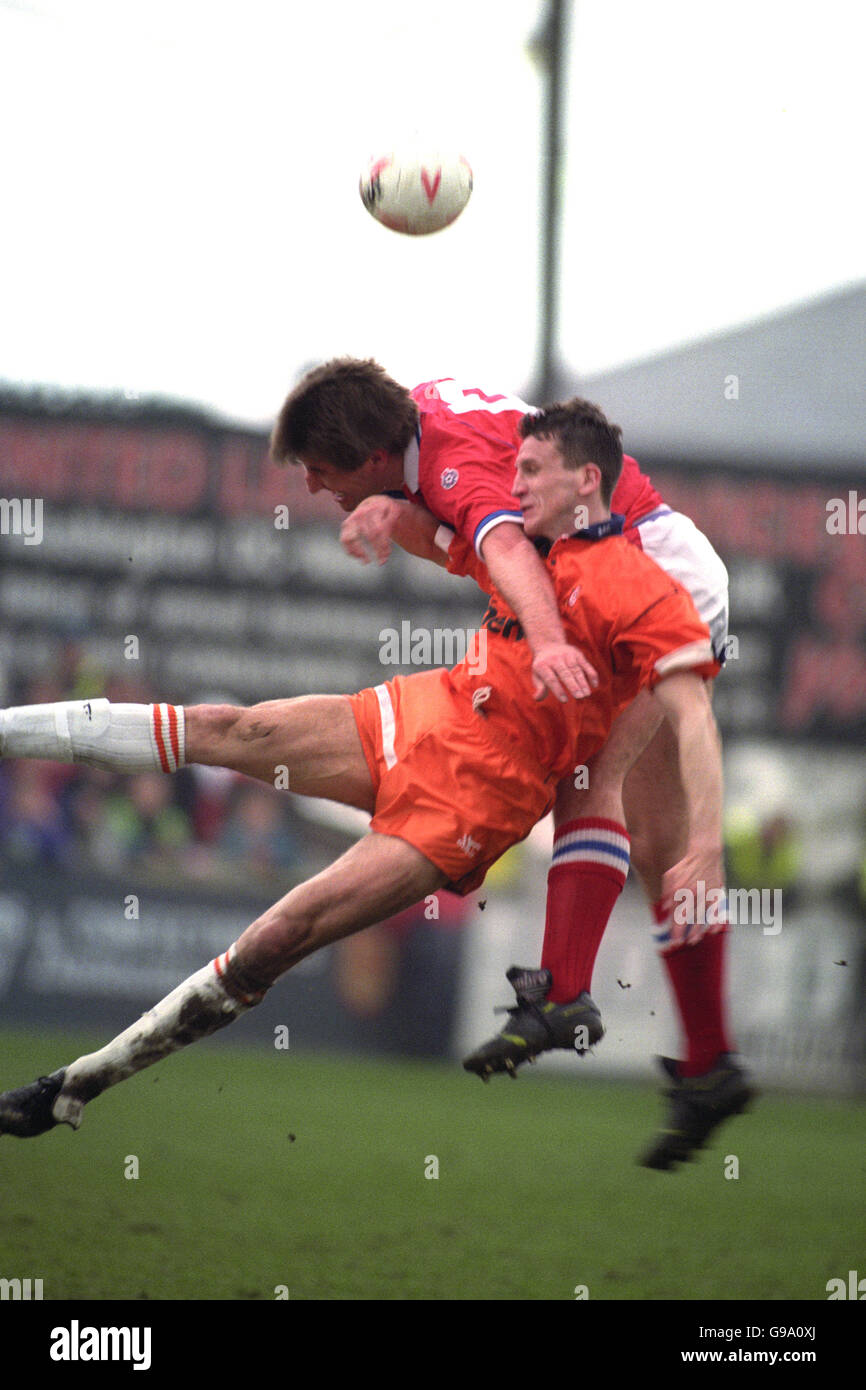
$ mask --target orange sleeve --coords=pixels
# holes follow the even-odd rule
[[[655,598],[622,629],[618,631],[613,644],[614,666],[618,673],[625,674],[630,671],[637,674],[640,684],[651,688],[666,676],[678,671],[692,670],[706,679],[713,678],[722,669],[713,655],[708,626],[700,619],[689,594],[673,581],[669,589]]]

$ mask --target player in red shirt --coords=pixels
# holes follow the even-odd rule
[[[273,431],[271,453],[278,462],[302,462],[310,492],[328,489],[344,511],[351,512],[365,501],[365,525],[372,525],[371,503],[387,503],[386,493],[415,498],[477,548],[494,582],[520,618],[534,655],[533,673],[539,695],[548,689],[560,700],[589,694],[595,676],[582,654],[565,640],[561,620],[541,563],[522,530],[520,510],[510,492],[521,419],[528,407],[515,397],[459,387],[453,380],[424,384],[411,393],[390,378],[376,362],[340,358],[308,373],[284,402]]]
[[[407,391],[373,363],[340,358],[309,373],[288,397],[273,432],[274,457],[304,464],[310,489],[329,488],[350,515],[340,534],[347,551],[363,560],[372,552],[381,563],[392,539],[416,552],[434,558],[415,535],[413,511],[396,498],[401,494],[421,502],[463,542],[462,556],[476,552],[522,623],[536,656],[537,693],[582,695],[579,678],[592,679],[591,661],[579,673],[559,671],[550,656],[549,587],[543,574],[526,561],[520,497],[513,495],[513,469],[524,402],[446,378]],[[542,965],[553,974],[549,1002],[564,1003],[591,989],[593,967],[608,920],[632,863],[644,884],[655,922],[655,934],[686,1038],[683,1076],[696,1077],[707,1073],[731,1047],[723,1022],[722,943],[715,939],[684,953],[680,927],[663,890],[664,874],[681,855],[686,825],[674,732],[644,695],[623,715],[597,757],[588,760],[580,786],[574,776],[563,779],[554,808],[554,856],[549,881]],[[633,459],[626,457],[612,498],[612,510],[623,515],[625,535],[689,589],[700,614],[710,627],[716,654],[721,657],[727,640],[727,572],[707,540],[684,515],[671,512]],[[488,1072],[510,1070],[538,1044],[532,1001],[513,1013],[498,1047],[484,1053]],[[459,544],[450,567],[464,574],[470,561],[462,559]]]
[[[125,771],[190,762],[224,766],[272,783],[276,767],[288,768],[291,789],[371,810],[371,833],[321,874],[294,889],[249,927],[229,950],[194,975],[106,1047],[26,1087],[0,1095],[0,1132],[29,1137],[64,1121],[77,1129],[84,1105],[114,1083],[223,1026],[257,1002],[282,973],[318,948],[394,914],[449,883],[466,892],[506,848],[524,836],[553,803],[557,782],[576,754],[596,747],[618,712],[646,687],[677,729],[690,826],[686,854],[669,875],[667,887],[695,893],[721,885],[721,762],[704,679],[717,671],[708,633],[685,590],[616,534],[606,506],[620,461],[619,432],[583,402],[576,402],[565,425],[530,417],[518,462],[527,528],[550,543],[546,560],[569,640],[585,643],[597,667],[598,689],[587,701],[532,701],[532,657],[517,621],[494,588],[490,595],[506,622],[487,626],[487,668],[470,658],[453,669],[400,678],[355,696],[311,697],[239,708],[114,705],[103,699],[6,710],[0,720],[0,749],[4,756],[62,758]],[[679,1158],[687,1157],[723,1119],[743,1108],[751,1092],[740,1068],[730,1058],[697,1093],[679,1088]],[[570,1030],[574,1046],[589,1045],[600,1028],[585,1000],[580,1014],[567,1005],[547,1004],[545,1019]],[[607,433],[608,448],[600,463],[568,445],[572,433],[583,440],[588,410],[595,414],[590,431]],[[576,508],[584,512],[587,525],[567,539]]]

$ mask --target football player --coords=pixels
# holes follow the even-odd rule
[[[516,481],[528,534],[538,538],[567,639],[584,647],[597,675],[596,691],[584,701],[533,698],[534,660],[520,622],[477,561],[476,577],[490,591],[485,664],[469,658],[454,668],[401,677],[353,696],[312,696],[242,708],[227,706],[113,705],[105,699],[6,709],[0,718],[0,751],[4,755],[78,761],[115,770],[174,769],[188,762],[223,766],[272,783],[276,767],[288,768],[291,790],[363,808],[372,814],[371,832],[326,870],[294,889],[250,925],[226,952],[192,976],[107,1046],[32,1084],[0,1096],[0,1132],[29,1137],[64,1122],[77,1129],[84,1106],[109,1086],[225,1025],[257,1003],[283,973],[316,949],[382,920],[447,885],[464,894],[478,886],[490,865],[546,814],[573,759],[595,755],[618,717],[644,688],[675,729],[688,826],[683,856],[665,875],[664,892],[709,900],[722,886],[722,776],[718,739],[704,682],[718,672],[708,630],[682,586],[621,537],[621,519],[610,517],[609,501],[621,463],[620,432],[584,401],[525,416]],[[735,1057],[725,1054],[698,1086],[677,1073],[663,1164],[653,1146],[650,1166],[670,1167],[700,1147],[719,1122],[744,1108],[752,1091]],[[565,1004],[531,1001],[554,1033],[567,1028],[575,1049],[582,1052],[602,1035],[598,1012],[586,994]],[[703,940],[724,936],[723,925],[692,920],[681,926],[681,949],[697,950]]]
[[[464,574],[473,551],[487,566],[493,583],[520,619],[533,653],[536,693],[582,697],[594,674],[590,662],[570,664],[562,649],[558,615],[551,613],[549,579],[533,561],[513,480],[525,403],[507,395],[441,378],[407,391],[374,362],[338,358],[308,373],[287,397],[272,433],[272,454],[277,460],[302,464],[310,491],[328,488],[349,516],[340,533],[345,549],[358,558],[385,561],[392,539],[417,554],[434,558],[417,533],[417,518],[400,496],[421,503],[457,534],[460,557],[451,567]],[[591,989],[593,969],[603,934],[632,863],[646,891],[660,951],[686,1041],[679,1076],[692,1080],[708,1074],[730,1049],[723,1004],[723,941],[711,937],[688,954],[680,951],[670,899],[663,892],[664,875],[682,855],[687,828],[674,731],[645,694],[620,716],[601,752],[560,784],[554,808],[554,844],[541,964],[550,981],[544,1002],[564,1005]],[[711,632],[715,655],[724,658],[728,619],[727,572],[707,539],[688,518],[668,508],[634,459],[625,455],[610,506],[624,518],[624,535],[687,587]],[[512,1069],[539,1051],[562,1045],[539,1017],[539,983],[518,971],[516,1005],[500,1035],[466,1061],[483,1076]]]

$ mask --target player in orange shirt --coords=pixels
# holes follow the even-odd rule
[[[721,770],[717,734],[703,682],[717,671],[707,628],[678,583],[619,536],[607,506],[620,461],[619,432],[583,401],[565,408],[565,421],[529,416],[518,460],[528,532],[543,542],[568,641],[586,644],[599,676],[598,689],[588,701],[534,700],[531,654],[517,621],[494,589],[491,597],[503,622],[487,621],[485,670],[473,656],[452,669],[398,679],[355,696],[312,696],[243,708],[113,705],[101,699],[6,710],[0,720],[2,755],[80,761],[125,772],[194,762],[227,767],[273,784],[276,768],[288,768],[291,790],[363,808],[372,814],[371,832],[328,869],[291,891],[251,925],[227,951],[188,979],[106,1047],[0,1099],[0,1132],[29,1137],[62,1122],[77,1128],[85,1105],[109,1086],[225,1025],[254,1005],[283,973],[316,949],[382,920],[447,885],[468,892],[505,849],[525,836],[552,805],[558,781],[576,757],[599,747],[616,716],[642,688],[650,689],[677,731],[690,831],[686,856],[670,871],[667,888],[699,895],[721,887]],[[722,1119],[744,1107],[750,1090],[738,1066],[731,1060],[699,1095],[680,1096],[683,1143],[695,1149]],[[608,450],[599,464],[579,450],[575,467],[568,445],[569,427],[579,435],[589,409],[608,434]],[[593,1041],[592,1001],[581,1000],[579,1015],[552,1003],[545,1016],[566,1022],[581,1045]],[[571,536],[577,508],[588,524]],[[712,928],[694,923],[695,938]]]
[[[527,538],[513,470],[526,408],[506,393],[443,377],[408,390],[388,376],[377,363],[343,357],[309,371],[285,400],[273,433],[272,454],[279,461],[303,465],[310,490],[328,489],[348,516],[340,533],[345,550],[360,559],[385,559],[392,539],[411,551],[441,562],[442,555],[415,534],[416,508],[400,498],[419,502],[456,534],[451,567],[464,574],[481,557],[497,589],[520,619],[536,658],[534,674],[558,698],[585,695],[584,678],[592,680],[592,665],[582,652],[582,671],[572,670],[580,649],[565,642],[550,583]],[[679,1066],[680,1079],[704,1077],[730,1049],[722,1008],[723,942],[713,936],[691,951],[682,950],[682,933],[663,888],[665,874],[684,852],[686,821],[674,731],[645,690],[618,719],[599,754],[587,759],[581,786],[573,775],[562,779],[553,809],[554,835],[541,962],[553,981],[543,1003],[564,1004],[591,990],[596,955],[631,864],[642,882],[654,921],[654,935],[684,1033],[685,1054]],[[634,460],[625,455],[610,506],[624,517],[624,535],[687,588],[710,631],[716,655],[725,653],[728,615],[727,572],[711,545],[688,518],[670,509]],[[539,1030],[537,986],[521,1008],[524,973],[505,1032],[475,1056],[483,1075],[510,1070],[535,1051],[557,1044]]]

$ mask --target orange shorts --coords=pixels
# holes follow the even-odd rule
[[[442,870],[454,891],[464,895],[479,887],[491,865],[513,844],[523,839],[552,806],[556,782],[530,761],[494,720],[473,710],[470,699],[452,689],[447,671],[439,669],[397,678],[349,697],[377,798],[370,829],[406,840]]]

